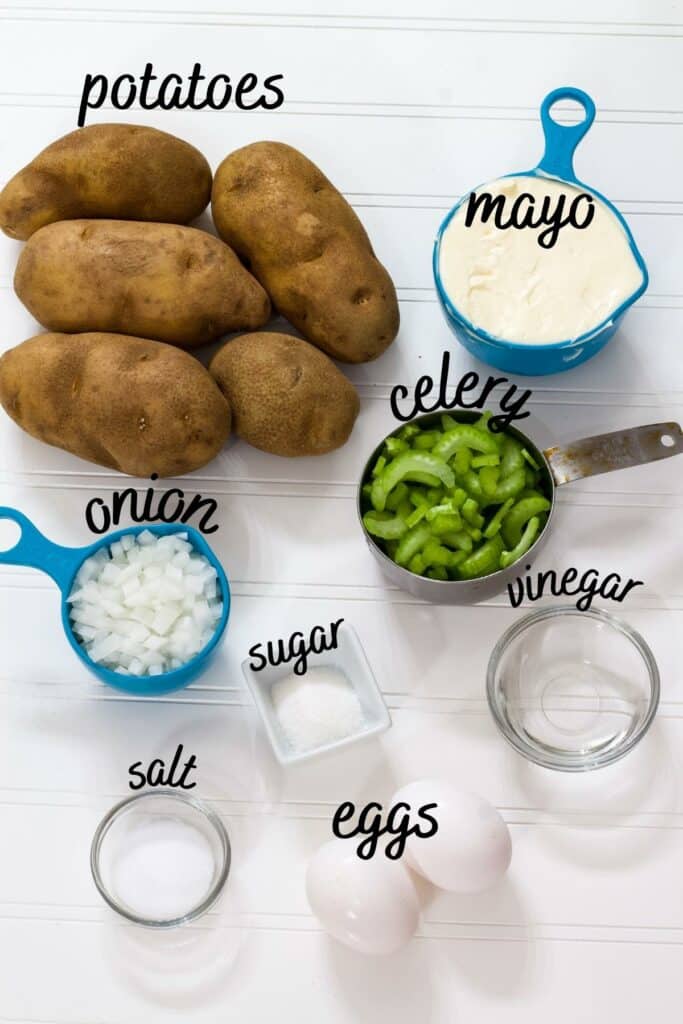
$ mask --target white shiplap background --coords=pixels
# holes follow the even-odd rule
[[[185,692],[154,701],[134,701],[98,686],[72,658],[60,632],[58,595],[46,578],[17,568],[0,571],[0,1023],[153,1024],[158,1021],[270,1021],[462,1024],[678,1020],[683,989],[683,683],[680,638],[683,628],[682,463],[668,462],[576,484],[562,493],[555,531],[538,568],[595,567],[645,580],[618,610],[647,637],[661,666],[663,690],[659,719],[641,747],[622,763],[584,778],[563,777],[527,765],[503,744],[490,721],[484,698],[484,671],[493,642],[516,615],[502,598],[468,610],[426,606],[383,584],[354,521],[354,484],[368,452],[390,427],[390,386],[438,369],[442,351],[451,344],[431,287],[430,250],[436,227],[455,197],[477,182],[535,164],[543,143],[536,110],[547,90],[574,83],[594,95],[599,117],[576,157],[579,176],[620,203],[651,269],[651,286],[604,354],[564,375],[534,380],[532,431],[541,443],[683,416],[682,56],[683,4],[661,0],[579,0],[572,4],[382,0],[376,3],[267,0],[264,11],[234,10],[222,0],[30,4],[0,4],[0,181],[4,181],[48,142],[73,128],[84,73],[139,73],[150,59],[158,73],[187,73],[198,60],[207,74],[285,74],[286,104],[275,113],[100,111],[89,120],[133,120],[175,132],[201,148],[214,168],[227,152],[259,137],[287,140],[320,164],[359,212],[399,289],[403,324],[396,345],[377,362],[349,370],[361,393],[362,413],[347,447],[313,461],[280,461],[236,443],[184,486],[219,498],[221,527],[212,540],[234,583],[234,605],[227,643],[208,673]],[[309,910],[302,887],[306,858],[329,835],[331,814],[340,800],[386,799],[405,780],[440,774],[481,792],[498,806],[513,831],[514,855],[508,878],[496,890],[474,899],[427,892],[420,935],[403,952],[384,960],[361,959],[323,936]],[[161,938],[120,925],[103,907],[89,878],[87,850],[103,811],[125,793],[130,762],[171,754],[180,741],[199,758],[198,789],[224,817],[233,842],[234,870],[223,903],[193,928]],[[238,667],[251,643],[342,616],[357,628],[390,706],[395,727],[378,742],[283,774],[271,759]],[[31,440],[0,418],[0,504],[16,505],[61,543],[89,543],[82,513],[88,498],[121,487],[122,479]],[[19,243],[0,239],[0,346],[9,348],[38,330],[10,289]],[[453,348],[453,380],[473,365],[462,349]]]

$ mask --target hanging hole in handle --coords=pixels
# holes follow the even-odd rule
[[[14,549],[18,544],[21,539],[22,533],[22,528],[16,521],[8,519],[0,519],[0,552],[5,553]]]
[[[665,447],[672,447],[675,445],[675,441],[673,437],[669,434],[665,434],[660,437],[660,443]]]
[[[551,125],[561,128],[580,128],[585,132],[593,122],[596,112],[595,104],[590,96],[582,90],[574,87],[561,87],[549,93],[544,99],[541,105],[541,115],[543,120],[547,120]],[[559,114],[570,115],[559,118]]]
[[[578,145],[589,129],[595,117],[595,106],[590,96],[581,90],[574,87],[561,87],[547,94],[541,105],[541,119],[545,141],[545,151],[536,169],[551,176],[569,181],[576,181],[573,166],[573,156]],[[580,120],[562,123],[557,119],[558,113],[557,103],[569,101],[579,106],[584,115]],[[551,109],[555,110],[555,117],[551,116]]]
[[[576,96],[565,95],[556,97],[546,107],[546,113],[552,122],[560,128],[566,126],[570,128],[593,120],[589,106]]]
[[[584,123],[589,120],[589,112],[582,103],[574,99],[569,102],[565,99],[558,97],[547,107],[547,115],[552,122],[560,127],[567,126],[571,127]]]

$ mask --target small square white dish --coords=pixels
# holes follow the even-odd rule
[[[275,683],[292,673],[292,662],[275,666],[268,664],[257,672],[252,668],[248,658],[243,661],[242,670],[253,699],[260,714],[272,748],[279,762],[284,765],[301,762],[328,752],[338,750],[386,731],[392,724],[387,707],[359,638],[353,628],[344,621],[337,631],[337,646],[333,650],[307,654],[308,668],[325,666],[337,669],[344,674],[355,691],[361,705],[363,716],[363,726],[361,730],[339,740],[303,751],[297,751],[291,747],[277,717],[272,698],[272,688]]]

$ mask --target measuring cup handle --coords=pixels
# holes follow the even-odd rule
[[[580,439],[565,445],[557,445],[544,451],[554,481],[557,486],[576,480],[625,468],[647,464],[683,453],[683,428],[676,422],[662,422]]]
[[[24,566],[38,569],[49,575],[58,585],[62,591],[66,590],[83,556],[79,549],[68,548],[55,544],[45,537],[24,514],[12,508],[0,506],[0,520],[12,520],[22,529],[18,542],[11,549],[0,551],[0,564]]]
[[[553,176],[576,182],[573,166],[573,155],[579,143],[591,126],[595,117],[595,104],[589,95],[576,87],[561,87],[549,93],[543,101],[540,110],[541,120],[545,138],[545,151],[536,169]],[[553,104],[561,99],[570,99],[579,103],[584,108],[585,118],[581,123],[574,125],[560,124],[552,118],[550,111]]]

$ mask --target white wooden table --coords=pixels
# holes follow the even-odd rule
[[[384,584],[367,552],[355,521],[354,485],[367,453],[392,424],[387,400],[391,386],[437,370],[451,339],[432,294],[430,255],[435,228],[454,198],[471,185],[535,163],[543,143],[536,110],[548,90],[567,83],[586,88],[598,104],[598,120],[578,152],[577,173],[621,205],[651,269],[651,287],[603,355],[565,374],[533,381],[533,433],[543,442],[683,416],[682,62],[683,4],[654,0],[453,4],[444,0],[316,3],[269,0],[262,13],[214,0],[198,9],[186,0],[86,0],[74,6],[14,1],[0,7],[0,180],[5,180],[51,140],[73,128],[84,73],[139,74],[149,59],[158,71],[187,74],[198,60],[207,74],[285,74],[286,103],[276,113],[101,111],[89,120],[132,120],[172,131],[200,147],[214,167],[230,150],[258,138],[282,139],[300,148],[321,165],[357,209],[398,286],[402,315],[401,336],[383,359],[350,371],[361,392],[362,412],[349,445],[331,456],[311,461],[280,461],[236,443],[184,485],[219,500],[221,529],[212,539],[234,583],[234,605],[227,643],[209,672],[188,690],[157,701],[134,701],[98,686],[71,656],[60,630],[58,593],[43,576],[13,568],[0,574],[0,1021],[49,1024],[153,1024],[158,1021],[434,1022],[440,1024],[679,1020],[683,986],[683,673],[682,463],[666,462],[577,484],[561,494],[558,521],[540,568],[593,567],[645,580],[617,611],[646,635],[660,664],[664,692],[656,724],[640,748],[620,764],[580,779],[528,767],[498,736],[484,701],[484,673],[491,645],[516,615],[502,598],[468,610],[426,606]],[[324,936],[309,910],[302,885],[307,857],[330,833],[331,814],[342,799],[386,799],[405,780],[441,774],[493,800],[512,829],[514,860],[504,885],[476,899],[439,894],[428,900],[418,938],[388,959],[362,959]],[[129,763],[171,754],[180,741],[198,757],[197,789],[223,816],[233,841],[234,869],[222,904],[195,926],[163,938],[123,926],[104,908],[88,876],[91,833],[104,810],[126,793]],[[283,773],[274,765],[242,682],[239,664],[252,643],[343,616],[358,630],[389,703],[395,726],[377,743]],[[18,506],[61,543],[88,543],[84,504],[122,485],[122,479],[27,438],[0,417],[0,503]],[[19,245],[3,237],[0,243],[0,345],[10,347],[38,330],[10,288]],[[473,365],[462,349],[453,346],[453,380]]]

